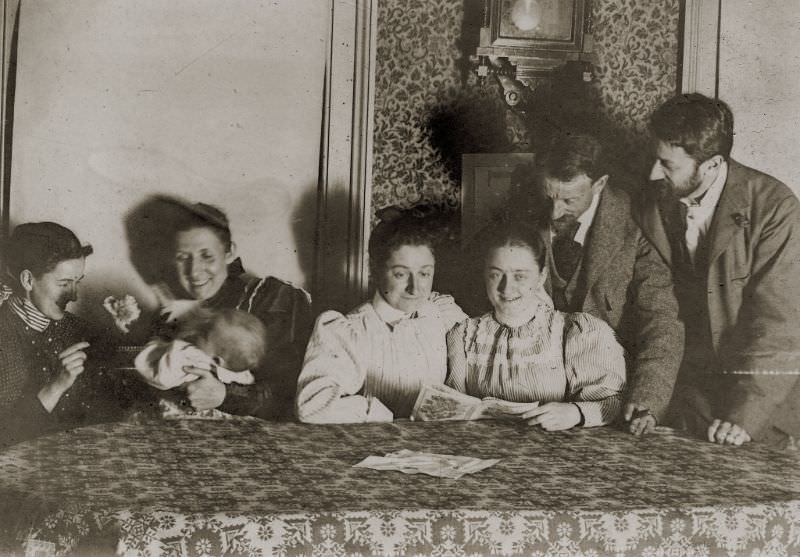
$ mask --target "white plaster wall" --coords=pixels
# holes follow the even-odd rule
[[[734,113],[736,133],[733,154],[737,160],[773,175],[788,184],[796,194],[800,194],[800,0],[730,0],[722,3],[719,78],[719,96],[729,103]]]
[[[52,0],[22,0],[20,21],[10,209],[12,224],[33,220],[54,220],[68,226],[96,249],[89,259],[79,313],[94,315],[104,295],[130,292],[151,307],[155,299],[129,263],[123,220],[126,212],[153,193],[166,193],[215,204],[227,211],[245,267],[259,275],[272,274],[305,286],[311,283],[316,205],[328,2],[317,0]]]

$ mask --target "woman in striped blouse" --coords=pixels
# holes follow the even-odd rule
[[[409,417],[420,388],[425,384],[443,384],[446,373],[446,331],[466,316],[450,297],[431,292],[435,263],[433,230],[425,219],[406,214],[389,221],[381,221],[372,233],[369,243],[370,271],[378,287],[372,299],[344,315],[334,311],[323,312],[317,320],[307,349],[297,388],[296,411],[300,421],[316,423],[343,423],[385,421]]]
[[[620,396],[625,384],[624,353],[612,330],[605,322],[586,313],[564,313],[554,310],[552,301],[545,289],[546,276],[544,241],[540,234],[523,226],[512,226],[506,223],[489,231],[483,251],[484,276],[487,295],[494,309],[481,317],[467,319],[453,328],[447,336],[449,374],[446,384],[460,391],[476,397],[494,397],[516,402],[541,402],[538,407],[521,415],[530,425],[540,425],[547,430],[562,430],[577,426],[595,426],[607,424],[616,418],[620,409]]]

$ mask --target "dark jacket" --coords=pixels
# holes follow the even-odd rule
[[[683,353],[684,328],[678,317],[678,305],[673,290],[673,283],[668,261],[648,240],[635,222],[629,194],[606,184],[584,245],[581,261],[565,292],[570,311],[584,311],[604,320],[614,329],[628,354],[627,392],[626,401],[645,405],[661,420],[670,400]],[[548,248],[548,264],[552,274],[554,270],[552,251]],[[551,246],[549,229],[542,230],[547,246]]]
[[[62,397],[49,414],[38,399],[38,392],[47,384],[54,380],[60,369],[59,353],[78,342],[89,341],[96,345],[94,335],[83,320],[67,312],[61,320],[51,322],[43,332],[33,330],[11,310],[10,304],[5,303],[0,306],[0,444],[9,444],[38,435],[88,423],[97,419],[96,406],[103,398],[99,385],[98,371],[92,364],[94,357],[88,357],[85,371],[77,377],[73,385]]]

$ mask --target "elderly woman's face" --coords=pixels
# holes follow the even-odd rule
[[[175,260],[177,274],[180,284],[191,297],[198,300],[207,300],[216,294],[228,276],[227,266],[233,259],[233,254],[227,250],[225,245],[213,231],[208,228],[193,228],[178,233],[176,237]]]
[[[537,302],[538,298],[537,293],[541,285],[541,272],[535,256],[531,248],[516,246],[503,246],[490,251],[487,258],[485,270],[485,283],[488,297],[495,311],[496,318],[504,322],[515,321],[518,317],[526,315]]]
[[[430,296],[434,274],[435,260],[433,253],[427,246],[404,245],[393,251],[387,261],[380,279],[379,289],[384,299],[393,307],[406,313],[416,311]]]

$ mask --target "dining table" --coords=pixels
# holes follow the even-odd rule
[[[612,426],[551,432],[519,422],[489,420],[315,425],[235,417],[224,419],[160,419],[141,417],[118,422],[95,424],[28,440],[0,450],[0,554],[42,556],[60,555],[201,556],[233,555],[328,556],[645,556],[800,556],[800,456],[749,443],[740,447],[717,445],[665,428],[638,438]],[[353,466],[368,457],[406,450],[500,460],[492,466],[456,479]]]

